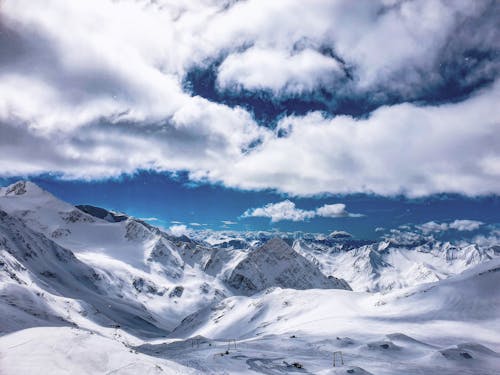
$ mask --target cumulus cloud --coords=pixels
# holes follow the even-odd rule
[[[480,221],[463,219],[461,220],[458,219],[454,221],[449,223],[438,223],[434,221],[428,222],[417,227],[422,230],[425,234],[436,232],[442,232],[447,231],[451,229],[459,231],[473,231],[479,229],[484,223]]]
[[[222,170],[212,170],[209,178],[224,181],[227,185],[251,189],[261,189],[272,187],[291,194],[306,195],[328,192],[349,193],[354,191],[387,195],[402,194],[418,196],[447,191],[473,195],[478,194],[499,193],[498,176],[495,168],[485,167],[483,162],[499,155],[500,133],[500,113],[496,108],[500,92],[500,82],[462,103],[423,107],[410,104],[402,104],[378,109],[365,119],[354,119],[347,116],[327,117],[322,113],[317,112],[306,115],[283,118],[280,122],[289,130],[287,137],[267,138],[258,149],[235,162],[230,174]]]
[[[303,221],[311,218],[315,216],[315,212],[296,208],[295,203],[289,200],[286,200],[281,202],[275,203],[271,203],[267,204],[263,207],[250,209],[245,212],[241,217],[265,217],[270,218],[272,222],[276,222],[284,220],[299,221]]]
[[[180,224],[178,225],[173,225],[168,228],[168,232],[172,235],[178,237],[185,235],[189,235],[191,231],[190,230],[186,225]]]
[[[499,64],[496,54],[500,42],[494,9],[498,4],[490,1],[315,1],[286,0],[277,2],[247,1],[243,2],[194,0],[189,2],[130,0],[47,1],[3,0],[0,7],[0,172],[4,176],[50,173],[69,179],[109,178],[141,169],[165,172],[187,171],[192,180],[248,189],[274,189],[294,195],[364,192],[417,195],[448,191],[474,195],[500,192],[499,113],[496,109],[500,90],[498,82],[469,97],[474,88],[496,80]],[[258,124],[248,110],[188,92],[184,79],[192,69],[208,69],[215,63],[216,89],[238,96],[238,90],[269,91],[273,97],[327,94],[328,105],[348,99],[356,106],[356,98],[363,97],[386,105],[360,119],[320,112],[282,118],[277,129],[289,129],[286,137]],[[461,92],[454,104],[428,103],[439,89]],[[398,102],[419,100],[418,104],[391,105],[390,98]]]
[[[329,205],[325,205],[321,207],[316,210],[316,214],[319,216],[326,217],[335,217],[348,216],[348,211],[347,213],[345,204],[331,204]]]
[[[449,229],[454,229],[460,231],[472,231],[477,229],[483,224],[481,221],[471,220],[456,220],[449,224]]]
[[[266,217],[271,219],[271,222],[276,222],[284,220],[297,221],[302,221],[317,217],[328,217],[332,218],[337,217],[358,217],[363,215],[357,214],[352,214],[347,211],[345,204],[331,204],[322,206],[314,210],[306,210],[297,208],[294,202],[289,200],[285,200],[277,203],[269,203],[262,207],[249,209],[243,213],[242,217]]]
[[[231,55],[227,57],[219,68],[217,82],[222,89],[270,90],[274,93],[283,95],[292,94],[300,94],[306,92],[311,92],[319,86],[333,85],[337,77],[343,77],[344,73],[338,61],[309,49],[291,55],[283,51],[271,49],[250,48],[244,52]]]

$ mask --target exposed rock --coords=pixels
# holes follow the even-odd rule
[[[124,214],[111,211],[107,210],[103,208],[90,205],[78,205],[77,208],[84,212],[97,218],[103,219],[109,222],[119,222],[127,220],[128,216]]]
[[[248,295],[276,286],[284,288],[301,289],[313,289],[317,288],[326,289],[343,289],[352,290],[344,280],[326,276],[311,262],[296,252],[285,242],[282,239],[276,238],[269,241],[259,248],[250,252],[247,257],[238,264],[231,274],[227,282],[232,287]]]
[[[184,291],[184,287],[182,286],[177,286],[170,292],[169,296],[170,298],[177,297],[181,297]]]

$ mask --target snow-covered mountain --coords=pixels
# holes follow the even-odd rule
[[[496,374],[500,364],[498,328],[500,328],[500,292],[497,286],[500,279],[500,258],[495,258],[449,279],[383,294],[330,289],[326,290],[298,290],[278,288],[248,297],[234,296],[223,300],[216,305],[186,318],[174,333],[184,340],[143,344],[137,348],[140,352],[164,358],[183,353],[183,365],[198,358],[207,358],[200,368],[219,373],[226,371],[233,373],[244,372],[249,369],[266,374],[291,373],[293,368],[289,365],[296,361],[309,373],[316,374]],[[213,346],[224,349],[229,348],[230,360],[208,359],[208,354],[214,352]],[[332,367],[333,352],[342,352],[344,364],[336,368]],[[197,337],[201,347],[193,352],[189,351],[190,337]],[[229,338],[236,338],[236,348],[227,343]]]
[[[30,182],[22,181],[0,190],[1,230],[1,250],[7,264],[13,263],[18,269],[25,268],[31,283],[35,283],[48,292],[56,292],[62,296],[85,301],[101,314],[114,319],[112,324],[138,328],[138,324],[126,324],[127,318],[121,319],[114,302],[134,311],[132,315],[152,325],[154,332],[167,332],[174,328],[185,316],[213,303],[237,290],[235,269],[241,269],[256,259],[259,263],[254,274],[246,273],[247,281],[260,287],[243,293],[257,292],[265,288],[275,286],[297,286],[307,280],[301,289],[312,288],[337,287],[333,279],[329,279],[289,247],[276,258],[261,262],[261,250],[212,249],[185,237],[176,238],[140,220],[92,206],[75,207],[62,201]],[[269,278],[262,284],[261,279],[267,275],[257,268],[268,261],[281,262],[282,272],[273,279]],[[10,279],[22,278],[9,266]],[[314,275],[314,279],[307,279],[307,274]],[[80,291],[88,283],[88,290]],[[7,272],[6,265],[1,271]],[[96,296],[102,296],[102,301]]]
[[[94,217],[58,199],[30,182],[21,182],[0,190],[0,208],[4,213],[6,219],[17,223],[16,227],[3,226],[5,232],[10,228],[10,233],[3,234],[5,238],[16,235],[21,236],[24,248],[35,249],[40,246],[40,252],[51,254],[55,248],[68,254],[81,264],[95,271],[102,289],[106,291],[106,298],[137,305],[155,326],[166,332],[175,327],[188,311],[195,311],[219,298],[225,288],[224,284],[213,277],[186,263],[181,256],[179,248],[161,231],[133,218],[116,222]],[[55,266],[44,271],[67,284],[64,274]],[[107,310],[95,305],[85,296],[79,294],[78,298],[90,304],[102,313]],[[2,250],[13,257],[13,248],[7,244]],[[110,311],[108,315],[116,315],[116,311]],[[30,270],[24,262],[20,261],[23,266]],[[64,293],[64,297],[72,297]]]
[[[284,288],[304,290],[317,288],[326,289],[343,289],[352,290],[344,280],[338,279],[332,276],[326,277],[315,265],[295,251],[285,242],[281,239],[275,238],[270,240],[260,247],[250,252],[233,270],[228,280],[229,285],[245,294],[252,294],[270,287],[277,286]]]
[[[483,246],[466,242],[451,243],[432,240],[413,246],[393,246],[390,242],[384,241],[345,251],[315,249],[300,240],[294,243],[294,249],[318,265],[322,272],[334,274],[346,280],[354,290],[379,291],[385,292],[390,290],[441,280],[461,272],[472,266],[480,264],[500,255],[499,248],[490,242]]]
[[[297,232],[224,232],[202,231],[193,233],[198,241],[205,242],[216,248],[242,249],[260,246],[271,238],[278,237],[292,246],[294,250],[310,261],[325,275],[334,275],[345,280],[356,291],[386,291],[444,279],[500,255],[500,229],[492,225],[489,231],[471,238],[462,238],[458,232],[455,238],[441,238],[440,233],[428,233],[417,226],[387,232],[379,241],[357,240],[345,232],[333,232],[328,235]]]
[[[5,283],[6,289],[12,292],[5,294],[0,302],[4,311],[4,318],[0,323],[0,328],[3,332],[14,329],[11,322],[15,322],[22,326],[24,314],[32,315],[60,325],[64,322],[72,325],[78,323],[71,319],[71,310],[77,310],[76,313],[88,318],[91,314],[91,319],[107,326],[123,326],[138,335],[157,336],[159,332],[167,333],[161,326],[157,325],[156,320],[137,298],[124,294],[116,284],[110,283],[103,271],[94,268],[76,258],[73,253],[40,234],[26,227],[22,221],[0,210],[0,264],[2,265],[0,277]],[[57,297],[65,297],[64,302]]]
[[[44,367],[46,372],[79,374],[98,373],[286,373],[297,369],[292,362],[301,363],[308,373],[372,373],[381,374],[452,373],[493,374],[499,363],[500,341],[495,333],[500,329],[499,262],[498,231],[472,241],[445,241],[421,232],[398,232],[378,242],[356,240],[346,232],[327,235],[265,232],[237,233],[198,232],[189,237],[178,237],[128,215],[89,205],[77,207],[62,201],[30,182],[22,181],[0,190],[0,374],[31,374]],[[331,352],[343,350],[347,366],[331,369]]]

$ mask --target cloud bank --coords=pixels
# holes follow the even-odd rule
[[[426,234],[436,232],[442,232],[450,230],[465,231],[473,231],[479,229],[484,223],[480,221],[475,220],[463,219],[457,219],[452,222],[448,223],[438,223],[433,221],[425,223],[417,227],[420,229]]]
[[[347,211],[345,204],[338,203],[336,204],[327,204],[320,207],[315,210],[306,210],[297,208],[294,202],[286,200],[276,203],[269,203],[262,207],[249,209],[242,214],[242,218],[255,217],[263,217],[270,218],[272,223],[284,220],[297,221],[304,221],[316,217],[326,217],[330,218],[343,217],[359,217],[364,215],[358,214],[352,214]]]
[[[417,196],[450,191],[470,195],[500,193],[500,112],[497,104],[500,97],[500,85],[498,81],[500,37],[496,21],[498,1],[319,1],[192,1],[188,2],[133,0],[44,1],[4,0],[0,6],[0,173],[2,177],[51,173],[67,179],[96,179],[113,177],[143,169],[164,172],[187,171],[191,180],[245,189],[274,189],[292,195],[365,192],[385,195],[402,194]],[[186,79],[193,70],[213,77],[213,87]],[[255,110],[280,109],[267,124],[257,120]],[[356,113],[360,116],[342,115],[342,111]],[[290,217],[308,215],[299,211]]]

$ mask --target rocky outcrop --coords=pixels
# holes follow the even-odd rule
[[[227,281],[230,286],[243,294],[250,295],[270,287],[278,287],[305,290],[303,289],[342,289],[351,290],[350,286],[344,280],[336,278],[332,276],[328,277],[323,274],[314,264],[296,252],[285,242],[281,239],[275,237],[257,249],[250,252],[247,257],[240,262],[235,268]]]

